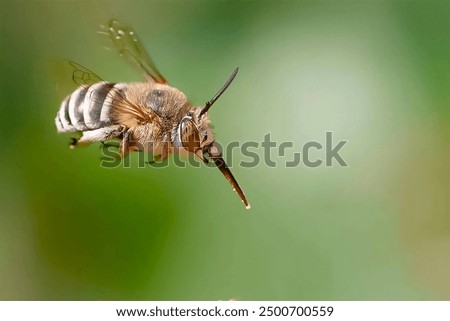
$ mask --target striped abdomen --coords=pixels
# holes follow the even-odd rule
[[[80,87],[64,99],[56,116],[55,122],[58,132],[71,132],[92,130],[112,125],[113,121],[111,117],[111,111],[115,101],[121,100],[119,90],[124,88],[125,84],[117,84],[104,82],[100,82],[89,86],[88,85]]]

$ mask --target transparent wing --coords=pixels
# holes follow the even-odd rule
[[[72,67],[73,69],[72,78],[75,83],[81,86],[82,85],[92,85],[99,82],[104,81],[99,76],[90,70],[83,66],[73,61],[69,61],[69,63]]]
[[[147,76],[158,83],[166,84],[167,82],[165,78],[161,74],[156,67],[145,48],[142,45],[135,31],[129,26],[122,24],[116,20],[111,20],[108,26],[104,28],[104,34],[108,35],[116,48],[120,56],[121,56],[134,66],[140,70],[143,70]]]

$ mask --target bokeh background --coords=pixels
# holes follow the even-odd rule
[[[0,300],[227,300],[231,298],[246,300],[450,300],[450,60],[450,2],[183,2],[70,2],[0,2],[1,155],[0,160]],[[261,141],[269,131],[276,142],[293,141],[298,152],[306,141],[325,143],[325,133],[332,130],[335,140],[349,140],[340,153],[349,166],[286,168],[283,163],[291,157],[272,155],[277,167],[240,168],[238,163],[246,157],[233,153],[233,171],[253,206],[247,211],[218,171],[213,168],[101,168],[99,145],[72,151],[67,147],[69,136],[57,135],[53,120],[62,98],[75,88],[68,76],[69,86],[55,76],[54,62],[69,59],[79,62],[111,81],[134,81],[142,78],[113,52],[105,50],[97,30],[112,17],[132,24],[166,78],[199,106],[211,97],[236,65],[241,68],[237,79],[211,111],[217,138],[223,145],[233,141]],[[319,150],[313,157],[324,157]]]

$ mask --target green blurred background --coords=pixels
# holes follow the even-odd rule
[[[450,300],[450,80],[450,2],[52,2],[0,2],[1,151],[0,166],[0,299],[48,300],[282,300]],[[97,30],[113,16],[133,25],[166,78],[199,106],[211,97],[236,65],[241,69],[236,81],[211,111],[217,139],[223,144],[233,141],[261,141],[269,131],[275,141],[293,141],[298,152],[303,144],[312,140],[325,143],[325,131],[333,131],[335,140],[349,140],[341,152],[349,167],[284,168],[283,162],[290,157],[271,156],[279,163],[275,169],[264,165],[249,169],[237,166],[246,158],[234,152],[233,171],[253,206],[247,211],[215,168],[100,168],[98,145],[72,151],[67,146],[69,137],[55,133],[54,118],[62,98],[73,90],[54,78],[53,60],[69,59],[79,62],[111,81],[129,81],[142,79],[112,51],[105,50]]]

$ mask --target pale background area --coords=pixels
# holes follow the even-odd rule
[[[450,150],[449,136],[450,10],[449,2],[265,2],[126,2],[0,2],[0,73],[1,89],[0,126],[2,143],[0,163],[0,299],[41,300],[241,300],[450,300]],[[261,141],[268,131],[276,141],[293,141],[299,152],[303,144],[311,140],[325,143],[325,131],[332,131],[336,140],[349,140],[340,153],[350,167],[284,168],[285,157],[272,156],[280,163],[275,169],[263,165],[250,169],[237,166],[244,157],[234,153],[233,171],[253,206],[247,211],[216,168],[154,168],[106,169],[99,167],[99,145],[73,151],[67,147],[69,137],[55,133],[54,118],[61,99],[75,87],[55,79],[54,60],[73,59],[111,81],[134,81],[142,79],[112,51],[105,50],[97,30],[112,17],[132,24],[167,79],[199,105],[209,99],[237,65],[241,69],[234,83],[211,110],[216,136],[223,145],[232,141]]]

